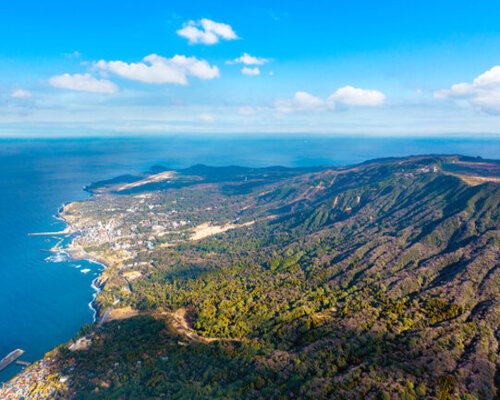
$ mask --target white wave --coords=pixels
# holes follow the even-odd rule
[[[100,290],[100,289],[96,284],[97,278],[95,278],[92,282],[91,287],[95,292],[99,292]]]
[[[90,269],[82,269],[79,271],[85,274],[91,271]]]
[[[96,308],[94,306],[94,302],[97,296],[100,291],[100,289],[96,284],[98,277],[92,280],[91,287],[94,290],[93,297],[92,301],[88,303],[89,308],[92,310],[93,316],[93,322],[96,322],[97,312]]]
[[[99,261],[93,259],[85,258],[84,260],[96,265],[100,266],[100,269],[98,270],[102,271],[107,268],[107,265]]]
[[[52,262],[56,263],[61,262],[65,262],[69,261],[69,259],[68,255],[64,252],[59,252],[46,258],[45,259],[46,262]]]

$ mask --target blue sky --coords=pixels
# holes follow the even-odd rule
[[[279,133],[371,134],[375,135],[500,134],[500,3],[496,1],[422,1],[418,2],[388,1],[255,1],[251,2],[217,1],[166,2],[162,1],[84,1],[20,1],[2,3],[0,17],[0,136],[42,136],[119,134],[159,134],[176,132]]]

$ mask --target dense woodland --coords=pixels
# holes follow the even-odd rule
[[[76,204],[65,217],[88,224],[119,219],[119,233],[145,234],[153,244],[135,251],[133,260],[124,260],[111,243],[93,243],[81,237],[87,251],[109,263],[100,280],[103,289],[95,300],[101,315],[114,307],[133,309],[137,316],[84,327],[81,334],[93,339],[88,350],[72,352],[62,345],[58,350],[58,370],[70,377],[70,391],[59,395],[81,399],[431,399],[496,399],[500,385],[498,350],[500,334],[500,163],[461,157],[428,156],[373,161],[347,168],[283,169],[212,168],[199,166],[177,172],[176,179],[142,185],[130,190],[117,191],[117,185],[145,178],[129,176],[92,185],[93,198]],[[155,236],[151,232],[157,216],[174,214],[187,224],[182,229]],[[238,227],[197,240],[189,240],[189,230],[207,221],[215,225],[233,223]],[[185,313],[186,329],[179,329],[174,316],[180,310]],[[118,213],[119,207],[136,207],[137,213]],[[132,270],[141,272],[139,278],[131,280],[125,275]]]

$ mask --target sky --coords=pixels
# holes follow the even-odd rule
[[[16,0],[2,3],[0,14],[0,137],[127,135],[158,135],[172,133],[309,133],[347,135],[392,135],[403,136],[460,134],[465,136],[500,135],[500,2],[496,1],[337,1],[184,1],[33,1]]]

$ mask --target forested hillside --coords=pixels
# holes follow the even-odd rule
[[[429,156],[371,161],[347,168],[284,169],[212,168],[201,166],[169,173],[160,167],[138,177],[130,176],[91,185],[92,199],[67,206],[62,214],[77,233],[70,250],[105,261],[108,265],[99,281],[102,290],[95,301],[103,321],[81,331],[92,342],[86,349],[73,351],[62,345],[55,353],[54,369],[69,377],[68,388],[58,396],[85,399],[218,399],[495,399],[500,383],[498,352],[500,317],[500,163],[456,156]]]

